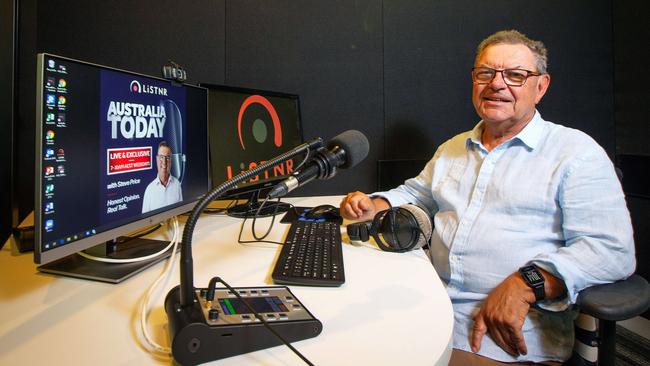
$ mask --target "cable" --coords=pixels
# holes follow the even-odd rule
[[[130,263],[141,262],[156,258],[162,255],[168,251],[173,245],[173,243],[171,240],[168,245],[163,249],[155,253],[145,256],[135,258],[131,258],[121,259],[100,257],[94,256],[81,251],[76,253],[87,259],[99,262],[110,263]]]
[[[89,260],[106,263],[132,263],[146,261],[160,256],[167,252],[173,245],[173,241],[169,241],[171,242],[163,249],[155,253],[145,256],[133,258],[129,258],[121,259],[101,257],[91,255],[82,251],[78,252],[79,255]],[[155,228],[149,229],[137,234],[133,237],[127,241],[144,236],[153,232],[159,229],[162,225],[162,223],[155,225]]]
[[[245,240],[247,241],[242,240],[242,235],[245,224],[247,219],[245,216],[240,226],[240,229],[238,237],[238,243],[241,244],[262,243],[266,243],[282,245],[285,243],[268,240],[264,240],[269,233],[274,223],[275,217],[276,215],[274,214],[268,231],[260,238],[258,238],[255,229],[255,220],[257,217],[257,215],[268,200],[268,196],[260,206],[256,214],[253,219],[253,223],[251,228],[253,235],[256,240]],[[290,207],[295,211],[295,206],[289,203]],[[276,207],[276,213],[277,211],[277,205]]]
[[[141,230],[140,232],[132,233],[127,240],[123,241],[125,242],[150,234],[156,231],[161,227],[164,226],[162,222],[151,226],[153,227],[146,229],[146,228]]]
[[[208,290],[205,297],[206,301],[212,302],[214,299],[216,282],[219,282],[226,286],[226,288],[230,291],[247,307],[250,312],[254,314],[257,319],[274,335],[279,339],[299,357],[307,364],[312,366],[315,365],[311,362],[303,355],[289,342],[272,328],[256,310],[233,288],[223,280],[217,276],[211,279],[208,286]]]
[[[152,295],[154,291],[163,280],[166,282],[173,271],[173,267],[175,263],[176,251],[181,235],[178,224],[178,220],[175,216],[172,220],[173,234],[171,242],[174,248],[165,268],[160,275],[149,288],[145,294],[142,300],[140,312],[140,325],[142,333],[149,347],[149,351],[158,354],[157,356],[165,356],[171,359],[171,349],[167,347],[158,344],[149,334],[147,321],[150,313],[148,306]]]

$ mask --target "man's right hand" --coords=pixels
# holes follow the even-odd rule
[[[362,221],[372,220],[377,212],[390,208],[390,204],[384,199],[379,197],[372,199],[369,196],[362,192],[350,192],[342,201],[340,205],[340,212],[342,217],[349,220]]]

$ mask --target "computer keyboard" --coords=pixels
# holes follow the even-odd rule
[[[320,220],[318,221],[296,221],[292,223],[279,256],[275,264],[272,276],[275,283],[314,286],[340,286],[345,282],[340,227],[339,223]]]

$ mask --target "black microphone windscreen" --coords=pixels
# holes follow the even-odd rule
[[[344,150],[346,154],[346,160],[341,168],[346,169],[356,165],[367,157],[369,150],[369,142],[365,135],[359,131],[355,130],[348,130],[331,139],[328,145],[330,149],[336,146],[338,146]]]

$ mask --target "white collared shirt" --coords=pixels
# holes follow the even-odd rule
[[[524,265],[533,263],[561,278],[567,286],[568,296],[561,305],[573,303],[581,290],[592,285],[612,282],[629,276],[635,269],[634,245],[631,222],[620,183],[610,160],[603,149],[591,138],[580,131],[545,121],[536,110],[534,118],[519,134],[489,151],[481,143],[482,121],[474,129],[458,135],[441,145],[421,173],[396,189],[372,194],[385,197],[393,206],[411,203],[427,208],[434,217],[435,232],[432,238],[432,252],[436,271],[445,283],[454,308],[455,322],[453,347],[471,352],[470,339],[474,316],[488,294],[508,276]],[[548,312],[532,308],[522,328],[529,354],[515,358],[509,355],[496,345],[489,336],[484,336],[479,354],[504,362],[525,361],[565,360],[570,356],[573,340],[573,325],[574,311]]]
[[[175,203],[182,201],[182,190],[180,182],[174,176],[170,175],[167,186],[163,185],[160,181],[158,175],[147,187],[144,194],[142,209],[142,213],[150,211]]]

